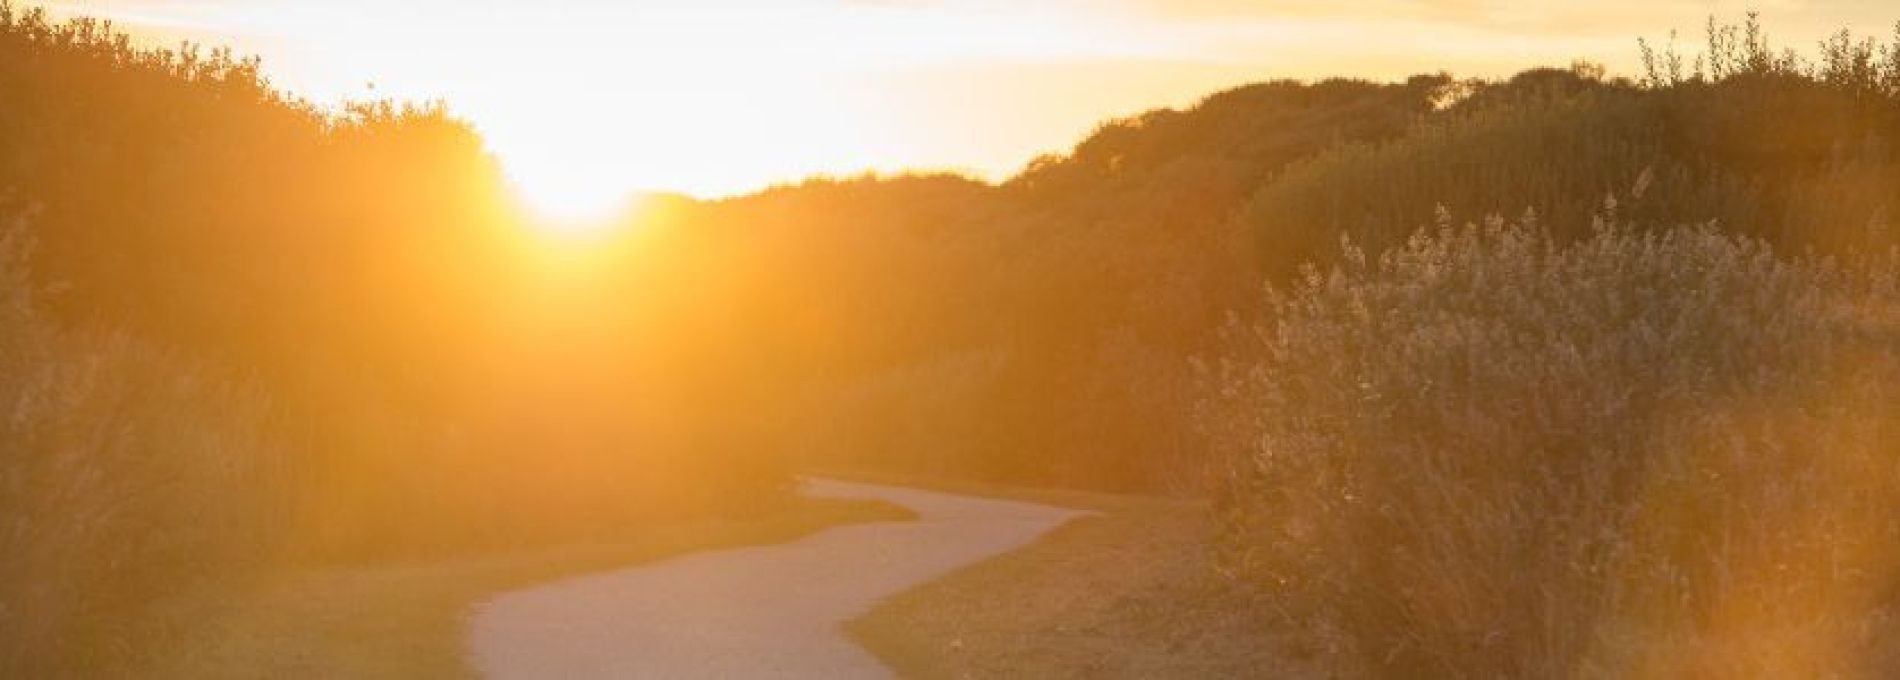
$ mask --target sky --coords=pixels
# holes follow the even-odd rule
[[[580,0],[67,0],[47,5],[57,13],[108,17],[150,45],[192,40],[262,57],[274,84],[320,103],[376,97],[443,100],[480,130],[526,198],[555,217],[606,214],[635,191],[676,191],[706,197],[738,194],[812,175],[914,169],[959,171],[991,179],[1004,179],[1039,154],[1064,151],[1103,121],[1159,107],[1185,107],[1212,92],[1258,80],[1342,76],[1388,79],[1443,70],[1462,76],[1505,76],[1527,67],[1591,60],[1624,74],[1635,70],[1637,37],[1664,40],[1673,28],[1692,49],[1709,14],[1737,21],[1748,8],[1759,9],[1776,45],[1808,48],[1837,27],[1891,37],[1900,8],[1888,0],[1758,0],[1752,3],[1669,0],[1281,0],[698,0],[687,2]]]

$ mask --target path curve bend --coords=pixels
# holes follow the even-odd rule
[[[473,666],[488,678],[886,678],[891,671],[847,638],[841,627],[885,598],[941,576],[957,568],[1021,546],[1081,513],[1056,507],[821,479],[808,481],[806,493],[811,496],[883,500],[913,509],[918,521],[873,523],[831,528],[788,543],[698,553],[622,570],[595,574],[505,593],[476,605],[468,626]]]

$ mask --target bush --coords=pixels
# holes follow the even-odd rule
[[[1372,262],[1349,245],[1342,266],[1326,275],[1311,267],[1292,289],[1268,294],[1266,323],[1230,329],[1235,354],[1205,371],[1216,391],[1203,404],[1203,420],[1226,454],[1219,508],[1224,569],[1270,604],[1312,625],[1339,655],[1385,673],[1494,677],[1812,677],[1867,674],[1880,665],[1892,588],[1900,583],[1900,428],[1900,296],[1894,256],[1853,266],[1778,257],[1764,244],[1697,226],[1647,233],[1603,225],[1566,247],[1531,223],[1452,227],[1447,220]]]
[[[266,399],[241,383],[215,379],[159,352],[122,337],[85,337],[60,330],[40,317],[24,275],[18,228],[0,238],[0,450],[0,655],[0,677],[44,677],[96,673],[151,648],[163,633],[151,629],[146,607],[165,598],[229,578],[268,556],[274,530],[282,527],[283,468],[267,430]]]

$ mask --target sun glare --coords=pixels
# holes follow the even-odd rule
[[[510,168],[515,194],[534,221],[536,227],[553,235],[568,236],[596,236],[611,230],[623,222],[635,199],[624,190],[603,189],[582,178],[568,176],[564,173],[531,174]]]

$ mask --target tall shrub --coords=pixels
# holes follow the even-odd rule
[[[1493,221],[1483,226],[1440,226],[1371,261],[1353,247],[1331,273],[1309,268],[1296,286],[1268,295],[1264,324],[1232,328],[1234,354],[1206,371],[1213,379],[1204,419],[1226,452],[1220,507],[1224,568],[1268,602],[1319,630],[1343,659],[1358,659],[1380,672],[1457,677],[1812,677],[1868,674],[1881,665],[1891,591],[1900,578],[1900,327],[1900,262],[1889,255],[1852,266],[1779,257],[1762,243],[1695,226],[1647,233],[1605,225],[1566,247],[1534,225]]]
[[[81,335],[60,329],[41,316],[24,271],[21,229],[0,233],[0,677],[47,677],[96,673],[148,650],[157,635],[146,608],[163,599],[235,577],[268,556],[274,530],[282,528],[283,464],[268,428],[268,399],[241,382],[222,379],[127,338]]]

